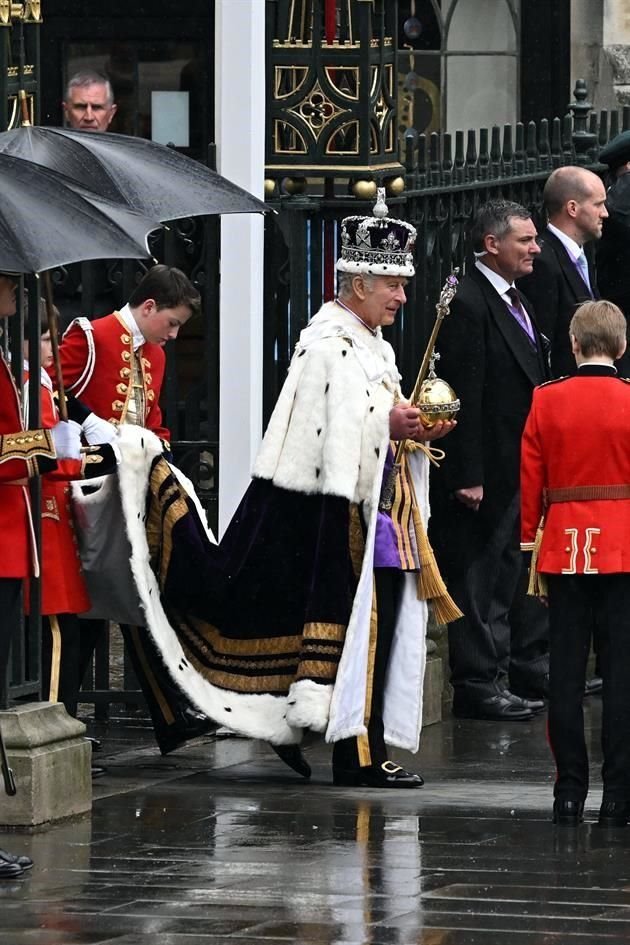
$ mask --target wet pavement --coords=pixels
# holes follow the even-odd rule
[[[584,945],[630,941],[630,828],[604,832],[593,823],[599,804],[597,734],[601,703],[592,697],[587,708],[594,788],[587,804],[587,822],[575,831],[550,824],[552,768],[546,743],[544,715],[530,723],[443,722],[426,730],[420,757],[398,759],[425,775],[426,787],[412,792],[335,788],[330,785],[329,748],[317,742],[306,750],[314,775],[308,784],[292,774],[266,746],[232,738],[206,737],[164,759],[159,756],[147,728],[133,722],[92,731],[103,735],[106,776],[94,782],[95,801],[91,817],[30,836],[0,834],[0,845],[33,855],[35,869],[19,881],[0,883],[0,945],[278,945],[286,942],[319,945]]]

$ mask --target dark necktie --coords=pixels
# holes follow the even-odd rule
[[[522,329],[527,335],[531,342],[536,346],[536,339],[532,323],[521,302],[515,287],[510,287],[507,291],[512,303],[506,303],[509,311]]]

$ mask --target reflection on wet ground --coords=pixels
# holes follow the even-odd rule
[[[37,866],[24,880],[0,883],[0,944],[5,945],[200,945],[303,943],[323,945],[589,945],[630,940],[630,828],[605,833],[593,823],[601,795],[597,789],[599,702],[593,698],[587,710],[593,765],[593,791],[587,806],[587,822],[577,830],[554,828],[550,822],[552,768],[545,739],[545,717],[531,723],[445,722],[426,731],[419,759],[404,758],[406,765],[420,769],[428,782],[422,790],[405,792],[333,788],[330,783],[329,748],[318,742],[306,751],[315,773],[310,784],[293,775],[266,746],[237,739],[206,738],[164,759],[159,756],[146,727],[113,725],[101,730],[107,776],[96,782],[93,816],[31,836],[0,835],[0,845],[32,854]]]

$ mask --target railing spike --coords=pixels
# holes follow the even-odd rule
[[[548,119],[541,119],[538,128],[538,165],[540,170],[549,170],[551,163],[550,145],[549,134],[549,123]]]
[[[476,131],[473,129],[469,129],[467,133],[466,164],[466,179],[470,181],[476,179],[478,157]]]
[[[489,128],[481,128],[479,135],[479,148],[478,171],[479,179],[486,180],[488,177],[489,170],[490,156],[488,147],[489,143]]]
[[[555,117],[552,122],[551,145],[551,162],[554,169],[562,164],[562,122],[559,117]]]
[[[613,109],[610,114],[610,119],[609,140],[611,140],[619,134],[620,122],[620,115],[618,109]]]

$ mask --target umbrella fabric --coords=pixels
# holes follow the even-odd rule
[[[129,207],[162,221],[192,216],[266,211],[265,204],[244,190],[205,166],[167,147],[145,139],[110,133],[99,133],[47,127],[23,127],[0,134],[0,151],[60,171],[79,183],[110,199],[123,202]]]
[[[160,225],[156,221],[78,186],[71,180],[51,170],[0,152],[0,272],[37,272],[83,260],[113,258],[143,258],[148,257],[147,234]]]

